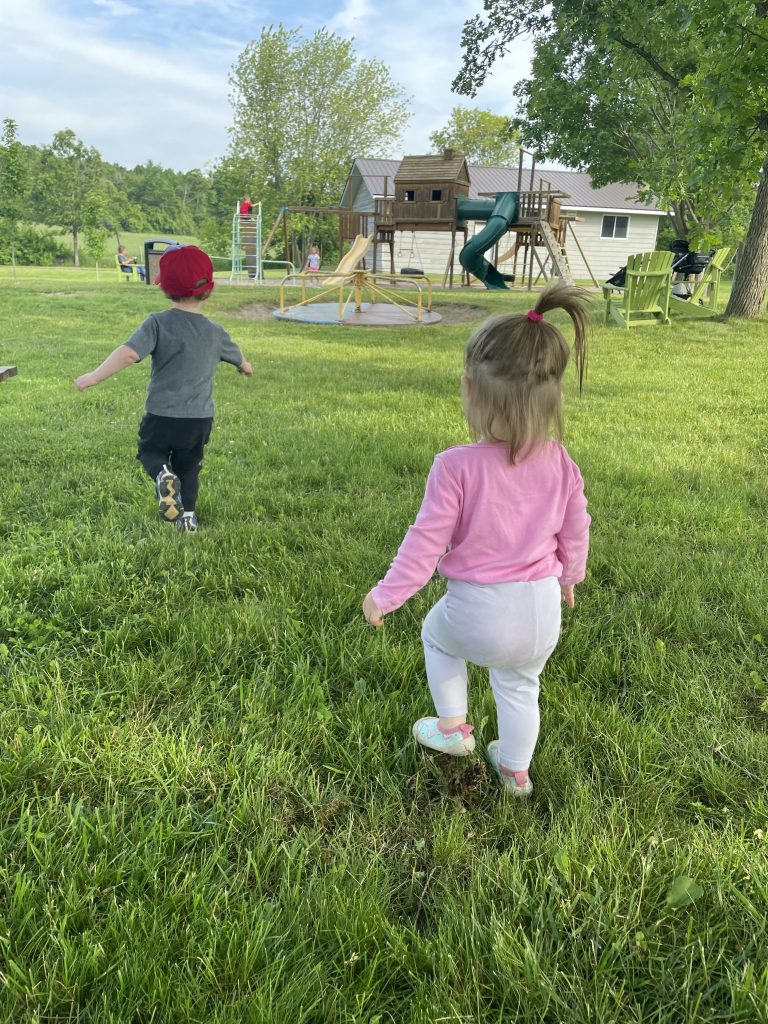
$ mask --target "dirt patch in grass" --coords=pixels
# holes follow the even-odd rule
[[[225,315],[235,318],[240,318],[252,320],[265,320],[272,319],[273,310],[278,307],[263,303],[255,302],[247,305],[236,311],[228,311]]]
[[[464,304],[435,304],[433,308],[435,312],[439,313],[445,323],[466,323],[479,322],[489,315],[489,310],[483,307]],[[228,312],[227,315],[236,318],[261,321],[271,319],[275,306],[260,302],[253,302],[236,311]]]
[[[439,304],[432,307],[438,313],[442,316],[444,322],[451,323],[466,323],[482,321],[490,315],[490,311],[485,307],[465,304]]]
[[[94,291],[74,290],[76,291],[59,291],[41,292],[40,294],[47,297],[77,297],[98,295],[98,293]]]

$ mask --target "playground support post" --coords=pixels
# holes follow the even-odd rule
[[[600,286],[595,278],[593,273],[572,226],[571,220],[569,218],[566,222],[575,242],[578,250],[585,265],[592,281],[595,287],[599,288]]]

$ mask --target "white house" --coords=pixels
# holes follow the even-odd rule
[[[654,250],[660,219],[666,216],[663,210],[636,198],[638,185],[629,183],[616,183],[597,189],[593,188],[588,174],[576,171],[536,169],[532,183],[530,170],[524,168],[520,185],[517,168],[468,166],[470,178],[469,199],[478,199],[498,192],[537,189],[542,185],[567,195],[561,202],[562,215],[570,220],[566,241],[567,257],[574,279],[590,279],[584,256],[595,278],[600,283],[625,264],[629,254]],[[374,212],[375,200],[394,196],[394,180],[401,161],[357,158],[353,163],[340,206],[360,212]],[[442,278],[450,256],[451,232],[399,231],[395,233],[395,270],[405,267],[419,268],[434,278]],[[376,258],[379,269],[389,269],[389,251],[382,245]],[[453,273],[458,278],[462,272],[457,258],[462,239],[458,237]],[[499,242],[499,252],[514,245],[514,234]],[[484,222],[475,222],[470,226],[469,235],[484,228]],[[507,264],[500,269],[512,269]]]

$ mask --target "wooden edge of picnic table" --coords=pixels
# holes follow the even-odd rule
[[[0,366],[0,382],[17,375],[17,366]]]

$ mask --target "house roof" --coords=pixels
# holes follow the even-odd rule
[[[432,182],[436,181],[449,182],[456,182],[469,185],[469,178],[467,164],[463,154],[449,151],[445,154],[418,156],[405,156],[400,163],[396,173],[396,179],[407,183]]]
[[[652,203],[642,202],[636,199],[638,187],[637,183],[613,183],[597,189],[593,188],[590,176],[585,172],[536,168],[534,176],[534,187],[538,188],[541,181],[551,184],[553,190],[565,193],[569,196],[561,202],[563,210],[625,211],[661,215],[665,212]],[[482,194],[518,190],[518,168],[488,167],[469,164],[468,169],[470,178],[469,199],[480,198]],[[371,196],[382,197],[386,177],[387,195],[394,195],[394,182],[402,161],[381,159],[357,158],[352,167],[361,175]],[[530,188],[530,170],[523,168],[522,191]],[[442,156],[433,158],[442,162]]]

